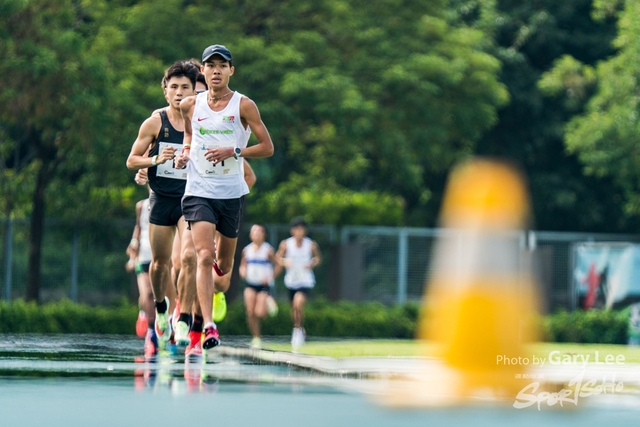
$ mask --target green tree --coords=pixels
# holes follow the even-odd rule
[[[231,86],[256,100],[277,148],[273,159],[253,161],[259,179],[252,202],[248,204],[249,215],[268,221],[282,221],[282,212],[304,214],[326,221],[426,225],[434,223],[437,207],[429,204],[432,192],[442,184],[436,180],[455,160],[473,153],[476,140],[497,121],[496,109],[507,101],[507,92],[497,79],[500,62],[483,50],[488,41],[482,32],[462,24],[450,25],[447,21],[447,1],[426,2],[414,0],[369,2],[340,0],[258,1],[241,3],[227,0],[211,4],[149,1],[137,3],[124,24],[135,48],[154,55],[166,62],[179,57],[199,56],[205,46],[220,42],[232,49],[236,71]],[[367,207],[360,216],[350,203],[333,204],[337,195]],[[302,202],[304,194],[313,195],[313,203]],[[159,43],[163,39],[176,42]],[[324,214],[333,209],[333,216]]]
[[[143,67],[142,59],[122,52],[115,56],[116,48],[125,46],[123,35],[113,26],[104,22],[106,18],[117,12],[102,1],[88,3],[68,0],[3,1],[0,17],[0,72],[5,77],[0,97],[0,102],[9,107],[0,111],[0,123],[7,142],[26,162],[5,162],[2,174],[12,173],[15,178],[25,171],[33,174],[30,202],[29,271],[26,299],[37,300],[39,296],[40,264],[44,219],[47,212],[55,212],[57,217],[68,215],[75,218],[103,215],[113,211],[114,198],[109,196],[125,178],[121,172],[114,173],[113,162],[124,164],[122,152],[115,156],[113,146],[122,137],[118,126],[122,118],[134,115],[138,104],[132,100],[140,81],[130,77],[136,66]],[[56,211],[46,209],[49,202]],[[105,212],[99,208],[109,206]]]
[[[627,0],[620,14],[618,24],[619,32],[614,44],[618,51],[615,56],[599,62],[594,69],[578,63],[574,63],[573,73],[567,72],[567,62],[574,62],[571,58],[564,63],[559,63],[554,71],[548,76],[550,92],[565,100],[571,97],[571,87],[566,75],[578,76],[572,80],[580,79],[585,80],[585,76],[595,73],[596,78],[595,93],[590,99],[584,112],[571,120],[566,127],[565,141],[568,150],[577,155],[585,166],[585,171],[593,177],[610,177],[623,190],[625,214],[629,218],[637,218],[640,211],[640,194],[638,190],[640,183],[640,121],[638,115],[639,102],[636,95],[640,89],[640,23],[637,18],[640,12],[640,1]],[[620,2],[616,1],[600,1],[596,10],[599,13],[615,11]]]
[[[500,79],[507,85],[511,98],[510,104],[500,110],[498,124],[483,136],[478,144],[477,154],[506,157],[518,163],[528,176],[537,228],[555,230],[628,231],[633,229],[635,223],[624,216],[620,188],[609,178],[583,175],[583,166],[574,152],[567,152],[564,145],[564,126],[571,118],[582,111],[589,96],[593,92],[592,78],[586,75],[570,82],[572,86],[570,99],[549,95],[548,78],[541,82],[543,75],[561,62],[569,55],[590,67],[616,52],[611,43],[616,33],[616,16],[608,12],[597,17],[592,12],[592,0],[583,0],[526,2],[511,0],[496,0],[476,1],[460,0],[452,2],[452,19],[461,20],[492,35],[496,45],[491,50],[503,63]]]

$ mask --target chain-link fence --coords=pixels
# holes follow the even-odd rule
[[[432,271],[433,248],[437,238],[450,231],[438,229],[377,227],[343,227],[341,231],[341,244],[354,252],[362,252],[361,261],[354,268],[362,272],[344,286],[360,287],[359,293],[363,300],[374,300],[390,303],[422,299],[427,280]],[[520,250],[528,254],[533,264],[533,272],[542,292],[544,311],[554,311],[560,309],[572,310],[576,308],[577,299],[573,282],[573,272],[575,264],[574,246],[584,242],[640,242],[640,235],[549,232],[528,231],[520,233]]]
[[[128,259],[125,250],[131,238],[134,222],[127,220],[106,222],[99,224],[84,224],[68,225],[53,221],[46,221],[42,244],[40,293],[41,301],[57,300],[65,297],[94,304],[106,304],[120,298],[137,298],[137,289],[134,277],[125,271],[124,266]],[[26,294],[28,271],[28,247],[29,223],[25,221],[15,221],[9,226],[5,226],[0,233],[4,243],[3,247],[1,273],[3,295],[5,299],[23,298]]]
[[[434,243],[446,230],[419,228],[347,226],[340,228],[322,225],[309,225],[309,236],[317,242],[323,255],[323,262],[315,271],[317,283],[312,294],[330,299],[373,300],[389,304],[421,299],[430,272]],[[127,259],[125,251],[132,233],[133,221],[121,220],[95,224],[64,225],[51,221],[46,224],[42,249],[41,302],[69,297],[74,300],[94,304],[106,304],[125,297],[133,301],[138,297],[135,277],[123,269]],[[572,275],[575,263],[573,247],[582,242],[640,242],[640,236],[577,233],[540,232],[522,232],[520,250],[532,255],[535,274],[543,292],[546,310],[575,309],[576,303]],[[0,230],[0,238],[3,243],[0,268],[1,294],[6,300],[25,297],[28,271],[28,221],[12,221]],[[268,242],[277,250],[279,243],[291,235],[287,224],[267,224]],[[238,243],[238,251],[249,243],[248,235],[251,224],[244,224]],[[282,275],[276,280],[275,295],[281,299],[287,299]],[[236,282],[229,296],[239,296],[241,285]]]

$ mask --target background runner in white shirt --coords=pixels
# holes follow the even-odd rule
[[[311,290],[315,284],[315,277],[312,270],[321,263],[321,254],[317,243],[307,237],[308,226],[304,218],[298,217],[291,220],[290,229],[291,237],[281,242],[276,257],[280,267],[276,269],[275,275],[278,275],[282,267],[286,267],[285,285],[288,289],[292,306],[293,329],[291,342],[293,351],[297,351],[304,343],[306,334],[303,326],[304,316],[304,306]]]
[[[251,347],[256,348],[261,348],[260,319],[265,317],[268,313],[273,316],[277,313],[277,304],[270,294],[270,290],[274,284],[274,266],[276,265],[275,252],[272,246],[266,242],[267,231],[263,224],[254,224],[250,231],[251,243],[243,249],[239,273],[246,283],[246,287],[244,291],[244,300],[246,311],[248,327],[252,336]]]

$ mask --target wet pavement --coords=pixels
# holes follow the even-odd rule
[[[133,337],[74,335],[0,335],[0,426],[105,426],[172,425],[193,423],[268,426],[360,426],[491,425],[515,425],[521,426],[555,424],[587,426],[614,423],[629,424],[640,419],[640,396],[632,389],[623,394],[612,393],[597,399],[584,399],[567,411],[561,411],[559,405],[543,406],[540,412],[535,405],[523,410],[477,402],[463,406],[435,408],[393,409],[383,404],[392,378],[419,376],[437,368],[438,362],[414,358],[360,358],[336,359],[281,352],[255,351],[246,347],[247,337],[229,338],[221,348],[208,354],[205,361],[185,361],[183,357],[164,354],[152,362],[142,358],[142,340]],[[633,366],[620,367],[618,378],[635,387],[640,371]],[[568,380],[574,372],[550,370],[542,374],[549,376],[563,374]]]

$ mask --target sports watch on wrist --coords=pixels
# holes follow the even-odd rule
[[[241,156],[242,152],[241,148],[237,147],[234,150],[234,156],[236,159]]]

